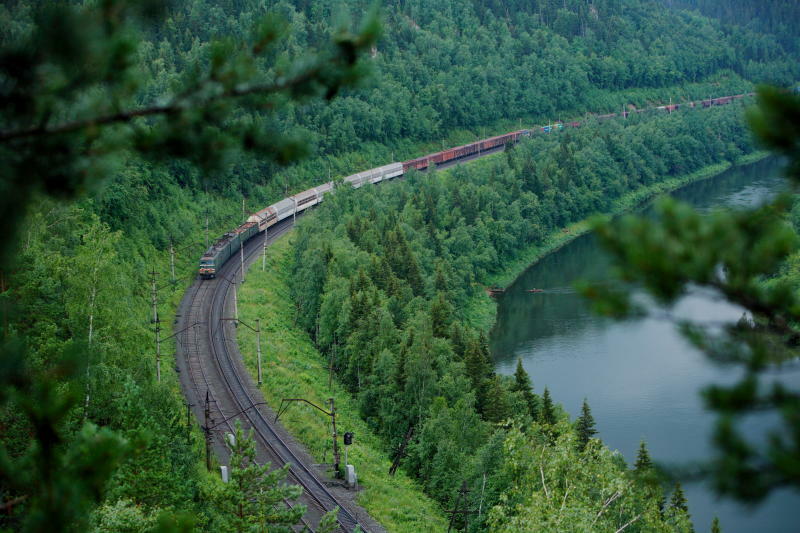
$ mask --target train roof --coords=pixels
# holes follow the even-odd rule
[[[236,236],[257,224],[253,222],[249,221],[226,233],[212,244],[203,255],[203,257],[213,257],[217,252],[231,241]]]
[[[285,198],[271,205],[279,214],[287,209],[294,207],[294,201],[291,196],[290,198]]]

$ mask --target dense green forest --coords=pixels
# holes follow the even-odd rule
[[[393,449],[399,445],[411,424],[419,436],[409,449],[405,467],[441,504],[453,506],[458,487],[465,479],[470,487],[469,508],[483,504],[492,512],[470,524],[473,530],[560,531],[557,509],[561,499],[546,496],[548,482],[539,480],[536,457],[546,457],[558,491],[570,491],[581,503],[572,502],[576,531],[584,530],[597,511],[594,507],[603,493],[608,497],[631,479],[622,460],[596,442],[586,450],[591,425],[571,427],[564,414],[533,392],[521,366],[514,380],[494,375],[484,333],[469,326],[465,303],[484,289],[480,283],[527,247],[541,243],[555,230],[595,213],[608,211],[627,194],[672,176],[687,174],[714,163],[736,159],[754,149],[737,106],[599,123],[558,135],[533,137],[480,167],[461,166],[442,175],[413,175],[401,182],[365,190],[341,191],[298,227],[292,283],[299,323],[307,329],[349,390],[360,400],[361,414]],[[685,531],[684,522],[658,513],[662,489],[634,483],[620,504],[624,514],[611,513],[597,530],[619,527],[638,514],[644,517],[631,531]],[[561,470],[579,462],[582,475]],[[609,486],[595,486],[601,476]]]
[[[127,20],[119,4],[6,2],[0,8],[2,159],[3,219],[15,240],[4,240],[2,279],[4,377],[0,421],[2,440],[0,501],[16,501],[0,518],[0,528],[36,530],[49,521],[66,530],[141,531],[153,529],[162,510],[173,524],[186,512],[200,529],[221,530],[230,522],[217,502],[219,484],[202,470],[200,432],[185,423],[185,410],[173,372],[159,385],[154,381],[150,271],[158,272],[161,323],[167,325],[205,243],[206,213],[210,213],[211,238],[240,222],[242,196],[251,210],[320,181],[518,126],[654,103],[743,92],[759,80],[788,84],[799,76],[792,40],[771,22],[742,28],[646,0],[506,2],[393,2],[380,11],[383,33],[357,68],[334,80],[330,94],[303,85],[293,92],[219,106],[213,100],[242,78],[274,81],[311,57],[371,5],[360,1],[255,2],[196,0],[172,4]],[[379,392],[379,372],[393,372],[392,360],[432,348],[436,366],[416,368],[422,387],[413,405],[421,434],[430,447],[443,439],[435,421],[460,416],[475,425],[474,441],[450,445],[435,465],[422,460],[428,451],[417,445],[406,465],[430,494],[446,505],[457,477],[476,484],[481,462],[502,458],[504,469],[530,460],[513,443],[530,438],[567,465],[579,454],[597,453],[597,468],[622,469],[602,448],[568,449],[575,437],[557,408],[552,423],[520,424],[502,434],[492,426],[522,402],[536,403],[521,380],[517,387],[491,375],[484,341],[460,322],[459,309],[482,276],[555,227],[608,208],[614,199],[637,186],[750,151],[747,134],[733,112],[714,110],[703,116],[692,114],[609,123],[520,145],[483,177],[462,168],[440,184],[417,175],[396,188],[397,197],[344,193],[330,204],[369,210],[365,202],[377,202],[374,217],[351,217],[346,227],[331,225],[330,254],[353,252],[350,267],[322,290],[327,275],[321,255],[302,270],[317,283],[298,293],[301,323],[312,329],[320,309],[320,345],[347,354],[338,359],[341,379],[374,410],[363,413],[389,445],[404,426],[364,394],[397,394],[412,382],[410,375],[393,376]],[[503,492],[520,506],[489,517],[496,528],[509,527],[536,506],[521,477],[515,485],[492,478],[487,495],[496,504]],[[103,126],[92,118],[179,101],[178,122],[161,123],[159,117]],[[109,481],[70,454],[70,444],[106,444]],[[362,324],[369,314],[387,328],[375,361],[365,351],[374,341]],[[335,298],[351,301],[352,324],[338,324],[329,315]],[[51,441],[37,440],[42,405],[58,423]],[[65,494],[59,501],[31,499],[46,481]],[[668,519],[652,513],[654,498],[631,496],[656,524]],[[169,245],[176,248],[178,280],[169,284]],[[246,55],[266,34],[276,39],[257,56]],[[508,450],[491,457],[465,452],[485,446]],[[258,25],[268,12],[278,13],[285,24]],[[306,152],[314,155],[287,168],[280,164]],[[12,365],[11,352],[25,354],[24,367]],[[80,27],[79,10],[99,14]],[[383,243],[373,231],[385,227],[392,240]],[[299,254],[320,243],[308,234]],[[36,462],[42,456],[58,458],[56,464]],[[455,183],[472,180],[469,194]],[[462,465],[469,470],[447,472],[449,465]],[[298,95],[322,96],[297,102]],[[60,125],[78,125],[61,134]]]

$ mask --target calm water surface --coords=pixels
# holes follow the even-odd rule
[[[640,439],[645,439],[654,458],[665,463],[701,460],[711,455],[710,439],[715,415],[704,409],[699,392],[710,383],[730,383],[737,378],[739,370],[714,364],[686,342],[666,314],[619,322],[594,316],[585,301],[570,288],[577,279],[607,280],[610,276],[610,262],[592,237],[586,235],[547,257],[524,273],[501,299],[491,341],[497,372],[512,374],[519,357],[540,394],[545,386],[573,417],[578,416],[584,396],[589,400],[601,438],[610,448],[619,450],[630,463],[634,462]],[[712,519],[717,514],[726,533],[797,533],[800,529],[800,493],[787,491],[778,492],[754,510],[726,500],[717,500],[702,482],[685,487],[697,532],[709,531]],[[688,186],[673,195],[704,211],[722,207],[746,207],[760,203],[785,186],[778,160],[767,160],[744,167],[734,168],[713,179]],[[671,312],[672,316],[715,322],[739,319],[741,310],[715,299],[712,294],[695,291],[681,300]],[[746,430],[761,433],[773,422],[765,415],[746,420]],[[779,373],[782,380],[800,386],[800,364]],[[527,288],[545,288],[543,293],[526,293]]]

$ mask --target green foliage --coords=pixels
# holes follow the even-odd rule
[[[278,17],[255,17],[253,34],[239,44],[226,39],[203,43],[204,50],[185,62],[182,81],[174,77],[154,92],[146,56],[153,44],[142,39],[165,14],[162,3],[113,0],[97,3],[17,2],[0,7],[0,75],[3,79],[0,142],[0,210],[4,233],[0,254],[3,264],[3,335],[0,358],[9,371],[3,374],[0,421],[3,428],[0,500],[9,510],[0,523],[21,530],[85,531],[94,505],[106,498],[93,527],[112,529],[186,530],[192,523],[173,512],[178,509],[192,511],[201,526],[216,512],[199,499],[198,454],[182,416],[175,376],[169,372],[163,384],[153,383],[152,334],[145,322],[146,297],[141,291],[148,267],[163,261],[157,249],[178,238],[197,240],[199,225],[192,221],[199,197],[207,207],[219,201],[183,190],[180,185],[197,184],[197,171],[184,161],[208,170],[225,168],[245,150],[281,164],[298,157],[308,142],[279,129],[274,122],[287,102],[332,97],[342,88],[353,85],[362,74],[361,53],[373,45],[378,29],[373,16],[357,35],[343,29],[321,43],[317,53],[278,57],[289,24]],[[53,203],[51,198],[81,198],[88,190],[96,194],[101,185],[109,186],[97,198],[66,206]],[[196,256],[189,252],[190,262],[177,265],[187,274]],[[144,506],[139,514],[130,510],[129,502]],[[168,164],[159,168],[142,159]]]
[[[618,263],[624,279],[640,283],[664,305],[670,306],[692,286],[709,288],[726,300],[744,309],[747,313],[740,322],[715,329],[688,321],[679,324],[689,340],[715,360],[743,368],[742,378],[732,385],[712,385],[704,391],[705,403],[719,414],[714,440],[718,453],[710,466],[716,491],[748,501],[760,501],[776,487],[800,485],[800,477],[796,465],[800,452],[798,425],[798,391],[789,384],[775,382],[771,371],[780,369],[780,363],[797,357],[798,281],[790,267],[800,241],[789,214],[795,201],[790,194],[783,194],[754,209],[717,212],[706,216],[672,199],[658,202],[656,219],[630,216],[597,225],[597,234]],[[765,88],[759,94],[760,109],[751,113],[753,127],[766,145],[789,157],[788,174],[795,186],[800,179],[800,134],[795,123],[800,114],[800,99],[797,95]],[[773,411],[780,416],[780,425],[769,432],[769,438],[762,444],[744,436],[735,423],[742,414]]]
[[[510,389],[511,391],[521,394],[524,403],[532,420],[537,420],[539,415],[538,400],[533,391],[533,387],[529,376],[522,365],[521,358],[518,358],[517,365],[514,375],[514,382]]]
[[[343,385],[359,400],[362,415],[393,450],[398,447],[411,422],[417,438],[408,447],[403,467],[420,481],[427,493],[444,505],[453,506],[458,489],[465,480],[473,492],[484,490],[483,474],[492,479],[486,505],[506,505],[510,480],[498,473],[503,464],[478,459],[499,448],[508,422],[526,426],[536,419],[545,427],[549,445],[570,441],[578,450],[591,450],[596,431],[588,404],[574,426],[568,425],[546,387],[541,402],[533,393],[528,375],[519,367],[513,379],[494,375],[485,334],[465,324],[464,304],[481,292],[481,282],[528,244],[540,243],[556,228],[615,205],[624,197],[652,184],[658,174],[668,178],[753,149],[742,135],[740,106],[592,124],[583,129],[552,136],[537,136],[476,167],[463,166],[435,175],[410,174],[405,181],[356,190],[340,188],[311,216],[299,222],[290,284],[298,322],[316,342]],[[654,476],[637,476],[633,481],[648,501],[658,502],[660,490]],[[708,128],[715,128],[716,141],[707,141]],[[474,528],[487,527],[483,518]]]
[[[587,400],[585,398],[582,405],[581,414],[576,421],[577,443],[580,450],[584,450],[592,437],[597,434],[594,418],[593,417]]]
[[[296,101],[320,96],[330,99],[344,87],[354,84],[363,74],[360,54],[373,45],[380,30],[375,17],[368,19],[360,33],[354,35],[341,28],[329,46],[314,55],[290,60],[276,57],[289,24],[279,16],[260,16],[247,39],[220,39],[211,42],[185,66],[182,81],[156,96],[147,93],[145,69],[139,49],[142,24],[161,14],[163,3],[113,0],[99,6],[49,2],[18,5],[2,12],[7,16],[18,15],[24,22],[17,32],[4,32],[0,66],[4,79],[2,118],[4,128],[0,135],[0,154],[5,162],[0,180],[3,184],[2,226],[13,227],[32,193],[41,189],[48,195],[68,196],[93,188],[109,174],[120,170],[120,157],[127,149],[153,159],[174,161],[177,157],[203,166],[206,170],[222,169],[235,160],[235,152],[243,149],[280,164],[295,160],[307,152],[305,140],[276,126],[277,115],[287,99]]]
[[[711,533],[722,533],[722,530],[720,524],[719,518],[715,516],[712,522],[711,527]]]
[[[613,2],[522,5],[509,12],[497,2],[409,2],[385,7],[386,36],[378,43],[374,16],[354,35],[324,2],[276,3],[268,14],[262,2],[136,2],[109,0],[97,3],[15,2],[0,5],[0,123],[0,219],[7,230],[2,242],[4,327],[3,364],[24,352],[26,380],[53,387],[51,405],[25,411],[21,381],[10,378],[0,412],[4,459],[0,492],[2,502],[24,498],[2,525],[21,529],[49,505],[32,477],[9,478],[37,448],[30,441],[55,435],[64,442],[49,452],[55,465],[80,444],[88,457],[107,456],[82,474],[89,482],[63,487],[76,506],[51,528],[81,529],[88,521],[99,530],[190,527],[174,510],[190,512],[200,528],[221,520],[203,496],[197,437],[184,428],[176,378],[168,372],[162,385],[154,384],[145,285],[150,268],[165,272],[164,252],[172,242],[178,245],[179,288],[200,250],[204,213],[211,212],[211,237],[236,225],[242,194],[258,207],[323,179],[419,153],[423,143],[472,141],[481,126],[507,131],[519,116],[544,121],[558,114],[646,105],[651,102],[745,91],[754,72],[792,80],[798,65],[783,57],[780,43],[752,29],[730,36],[717,25],[693,15],[659,16]],[[356,239],[321,237],[303,244],[305,294],[295,282],[299,321],[334,360],[338,374],[359,397],[366,418],[392,444],[404,433],[408,412],[421,429],[441,398],[486,436],[488,424],[516,415],[520,393],[530,412],[535,396],[480,369],[486,342],[464,325],[463,305],[478,288],[475,284],[510,258],[522,244],[539,242],[550,229],[608,206],[604,202],[666,173],[675,175],[751,150],[731,114],[714,109],[705,125],[685,133],[692,120],[673,117],[656,126],[643,119],[615,142],[619,129],[611,124],[607,139],[577,132],[566,140],[539,139],[512,153],[476,186],[458,191],[463,174],[426,194],[407,188],[395,203],[376,206],[375,214],[400,213],[396,220],[375,216],[353,217]],[[460,464],[472,484],[497,466],[489,457],[501,442],[493,436],[469,463],[470,450],[443,451],[440,468],[425,478],[430,487],[457,487],[456,471],[448,478],[444,465]],[[60,373],[60,360],[84,345],[83,371]],[[364,52],[379,75],[365,91],[353,91],[365,70]],[[321,156],[281,171],[277,165],[297,158],[316,145]],[[498,500],[505,481],[489,477],[486,502]],[[166,325],[178,298],[173,292],[160,312]],[[342,11],[364,12],[363,2],[347,1]],[[80,199],[70,207],[53,205],[52,198]],[[475,373],[468,377],[466,359],[469,346]],[[332,247],[316,256],[317,245],[328,240]],[[88,514],[104,494],[106,499],[91,519]],[[67,414],[44,412],[57,405]],[[380,217],[379,232],[368,227]],[[758,37],[758,47],[742,44]]]
[[[653,468],[653,464],[648,450],[645,442],[641,440],[639,449],[637,453],[637,458],[635,462],[635,470],[639,473],[643,473]]]
[[[32,372],[27,361],[26,352],[19,344],[6,344],[1,363],[0,382],[0,401],[4,405],[13,405],[17,415],[32,434],[32,444],[22,453],[12,457],[4,448],[0,453],[0,476],[3,500],[13,500],[26,511],[26,519],[15,527],[21,531],[79,531],[85,529],[89,511],[104,495],[108,478],[131,448],[131,444],[107,428],[99,428],[91,423],[83,424],[75,435],[70,435],[68,422],[72,416],[76,400],[80,395],[77,385],[85,370],[84,346],[77,345],[66,351],[43,372]],[[52,383],[61,383],[68,391],[58,391]]]
[[[256,459],[255,441],[252,437],[252,430],[245,432],[237,419],[230,459],[230,479],[215,491],[211,497],[222,516],[220,522],[215,527],[221,530],[242,532],[251,531],[290,532],[306,512],[305,505],[297,504],[289,508],[284,502],[296,499],[303,491],[298,485],[284,483],[289,470],[289,464],[273,469],[271,463],[257,464]]]
[[[541,419],[542,423],[552,426],[556,423],[555,407],[554,406],[553,401],[548,388],[546,386],[542,397],[542,404]]]
[[[512,429],[506,437],[503,449],[503,466],[510,483],[501,505],[494,506],[490,511],[488,523],[491,531],[506,532],[527,531],[554,532],[616,531],[628,524],[625,531],[658,532],[677,531],[661,519],[658,507],[658,498],[654,497],[642,486],[628,481],[615,453],[605,448],[596,440],[590,441],[584,453],[577,450],[576,436],[566,428],[561,428],[558,439],[551,441],[548,429],[535,424],[524,433],[517,428]]]
[[[283,397],[304,397],[322,406],[327,398],[334,397],[337,413],[337,428],[355,433],[356,437],[349,449],[348,461],[356,467],[359,480],[359,489],[356,502],[387,530],[402,533],[446,529],[447,522],[440,506],[423,492],[419,483],[407,476],[402,469],[390,476],[389,471],[394,451],[373,431],[372,420],[360,418],[360,399],[352,396],[335,380],[329,385],[329,369],[330,359],[316,349],[312,337],[297,324],[293,307],[285,304],[291,298],[288,281],[294,273],[294,256],[297,232],[289,232],[270,246],[264,271],[257,264],[251,269],[239,295],[239,310],[242,320],[251,324],[258,318],[267,334],[262,336],[264,379],[261,389],[266,401],[273,405],[279,405]],[[332,445],[329,419],[312,408],[292,408],[281,416],[281,424],[306,447],[318,463],[330,463]],[[380,369],[380,381],[372,401],[383,409],[393,399],[381,391],[389,390],[394,368],[389,350],[378,353],[376,364]],[[245,332],[236,337],[250,373],[256,373],[256,336]],[[402,415],[395,420],[404,434],[412,420]],[[343,355],[334,351],[330,354],[336,361]],[[453,387],[463,387],[463,381],[455,381]]]

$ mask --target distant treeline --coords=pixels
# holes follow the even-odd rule
[[[661,0],[667,6],[698,10],[705,16],[718,19],[726,24],[745,28],[757,33],[769,33],[775,35],[779,42],[788,50],[800,51],[800,37],[797,32],[797,28],[800,23],[800,3],[793,0],[768,0],[755,2],[750,0]]]

